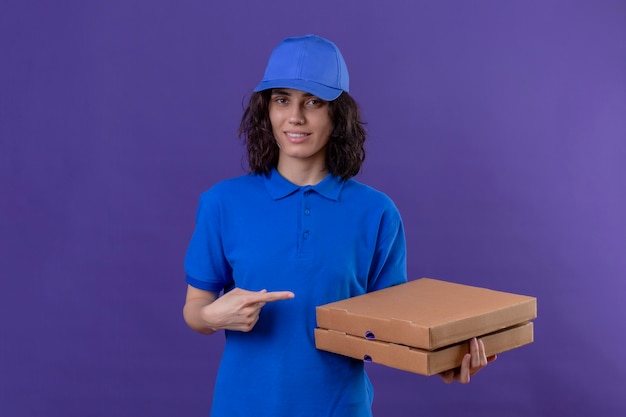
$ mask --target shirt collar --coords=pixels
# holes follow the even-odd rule
[[[300,186],[292,183],[286,179],[274,168],[273,168],[269,174],[263,177],[265,185],[271,197],[275,200],[281,199],[301,189],[310,189],[331,200],[338,200],[341,191],[343,187],[344,181],[339,177],[329,174],[319,183],[313,186]]]

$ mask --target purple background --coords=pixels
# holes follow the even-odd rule
[[[396,201],[406,223],[410,278],[426,276],[537,296],[540,304],[533,345],[503,354],[467,386],[445,385],[439,380],[373,365],[368,366],[376,389],[375,410],[378,416],[626,416],[625,312],[626,274],[626,7],[625,1],[324,1],[300,2],[117,0],[104,2],[3,0],[0,9],[0,277],[0,415],[5,416],[207,416],[223,337],[200,337],[186,328],[181,313],[185,288],[182,264],[200,193],[216,181],[243,173],[243,149],[235,134],[244,101],[260,78],[271,49],[284,37],[316,32],[337,42],[350,67],[352,93],[362,106],[369,130],[368,159],[359,179],[386,192]]]

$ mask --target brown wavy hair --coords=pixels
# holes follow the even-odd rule
[[[360,170],[365,157],[364,143],[366,138],[366,133],[358,105],[348,93],[344,92],[336,99],[329,102],[329,112],[333,125],[333,129],[326,150],[326,166],[330,173],[346,180],[356,175]],[[243,138],[247,149],[249,171],[252,173],[268,175],[272,168],[276,167],[278,162],[279,150],[274,137],[269,116],[269,106],[272,90],[266,90],[259,92],[253,93],[243,114],[239,129],[239,136]]]

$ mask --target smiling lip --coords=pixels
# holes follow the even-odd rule
[[[289,141],[293,143],[300,143],[306,140],[310,135],[309,133],[297,132],[285,132],[285,134]]]

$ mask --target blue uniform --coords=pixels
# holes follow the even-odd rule
[[[345,181],[331,175],[315,186],[299,186],[289,182],[274,169],[269,176],[250,174],[218,183],[201,196],[196,225],[185,260],[187,283],[196,288],[217,292],[235,287],[253,291],[265,289],[272,291],[288,290],[295,293],[295,298],[266,304],[261,310],[259,320],[251,332],[226,331],[226,343],[215,387],[212,416],[221,417],[370,416],[373,391],[362,362],[334,354],[316,350],[314,345],[315,311],[316,306],[406,282],[406,248],[402,222],[396,206],[385,194],[352,179]]]

